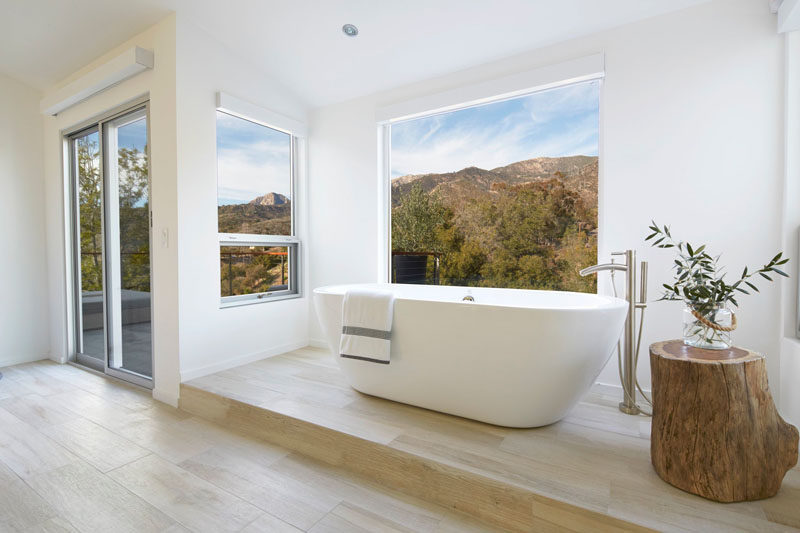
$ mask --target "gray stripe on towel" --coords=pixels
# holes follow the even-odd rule
[[[345,354],[340,354],[340,357],[366,361],[371,362],[383,364],[390,364],[390,361],[386,360],[370,358],[369,357],[357,356]]]
[[[387,340],[391,340],[391,332],[375,329],[361,327],[347,326],[343,326],[342,331],[343,334]]]

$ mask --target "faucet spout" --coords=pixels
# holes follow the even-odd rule
[[[582,276],[586,276],[590,274],[595,273],[602,271],[611,271],[616,270],[623,271],[627,271],[628,267],[624,264],[612,263],[604,263],[585,268],[585,269],[580,270],[579,274]]]

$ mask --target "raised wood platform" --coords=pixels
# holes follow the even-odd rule
[[[794,468],[787,475],[782,488],[775,498],[763,501],[721,505],[681,491],[660,481],[650,464],[650,419],[624,415],[617,410],[618,390],[594,389],[564,421],[547,427],[528,430],[501,428],[363,395],[351,389],[328,352],[310,348],[267,359],[184,383],[181,389],[181,407],[187,411],[249,433],[330,464],[340,466],[390,488],[461,511],[497,527],[514,531],[585,530],[722,530],[781,531],[800,526],[800,470]]]

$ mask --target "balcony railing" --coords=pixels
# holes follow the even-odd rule
[[[434,252],[416,252],[392,251],[392,260],[391,281],[395,283],[420,284],[429,284],[438,285],[440,282],[440,262],[441,254]],[[431,259],[433,264],[428,265]]]
[[[287,265],[288,251],[270,251],[242,250],[244,251],[229,252],[221,251],[220,256],[222,264],[227,264],[228,270],[228,274],[227,278],[228,284],[228,293],[222,296],[234,295],[233,288],[233,283],[234,279],[233,272],[234,256],[240,259],[236,262],[245,263],[250,263],[255,256],[278,256],[280,259],[280,284],[270,286],[266,291],[279,291],[288,289],[287,278]]]
[[[122,271],[122,289],[128,289],[149,292],[150,288],[149,251],[143,252],[119,252]],[[103,252],[80,251],[81,262],[82,290],[86,291],[97,290],[102,290],[102,285],[100,279],[102,276],[102,266]],[[130,265],[129,262],[136,256],[143,256],[148,259],[142,264],[136,266],[145,267],[139,269],[138,273],[125,269]],[[92,271],[92,267],[86,267],[83,262],[83,259],[88,257],[94,259],[94,265],[96,270]],[[95,286],[91,287],[86,287],[87,279],[89,284]]]

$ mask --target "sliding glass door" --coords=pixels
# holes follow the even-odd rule
[[[152,386],[152,308],[150,251],[151,231],[147,104],[138,107],[113,116],[69,137],[73,199],[73,225],[75,229],[75,275],[76,325],[75,358],[77,362],[141,385]]]
[[[76,346],[78,362],[92,366],[102,366],[105,356],[105,297],[103,239],[103,188],[100,157],[100,146],[98,129],[96,126],[73,137],[70,143],[71,165],[77,206],[75,212],[77,230],[76,241],[76,264],[78,272],[77,311]]]

